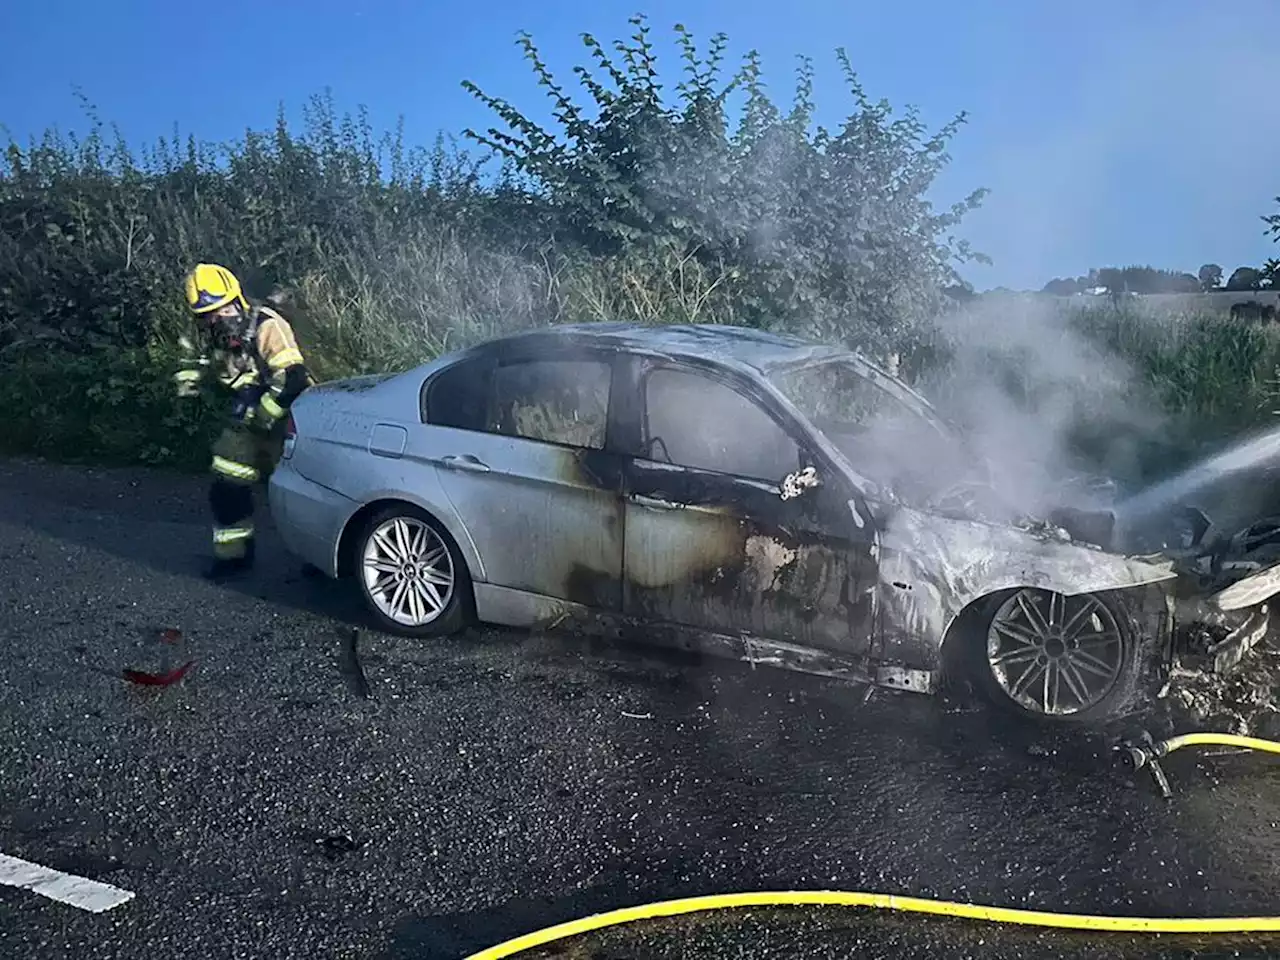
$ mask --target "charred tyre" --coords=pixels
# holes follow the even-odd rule
[[[442,636],[458,632],[472,621],[471,582],[464,559],[449,534],[427,513],[409,504],[394,504],[378,510],[368,518],[354,542],[352,555],[355,579],[366,605],[380,628],[401,635],[419,637]]]
[[[1127,610],[1115,598],[1100,594],[1065,595],[1044,589],[1022,588],[993,596],[969,641],[972,672],[981,690],[993,704],[1036,720],[1086,723],[1108,720],[1123,712],[1132,700],[1140,672],[1137,631]]]

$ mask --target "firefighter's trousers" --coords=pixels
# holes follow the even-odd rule
[[[214,522],[213,533],[213,554],[218,559],[238,559],[246,556],[254,536],[254,485],[266,479],[278,461],[282,447],[284,427],[279,425],[269,433],[257,433],[239,423],[225,428],[212,447],[211,469],[213,476],[209,497]]]

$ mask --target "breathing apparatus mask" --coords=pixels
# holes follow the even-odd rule
[[[206,334],[216,348],[239,353],[248,343],[251,338],[252,317],[239,302],[225,305],[224,307],[205,316]]]

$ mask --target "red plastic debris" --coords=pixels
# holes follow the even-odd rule
[[[160,638],[163,643],[176,644],[180,642],[182,638],[181,632],[175,628],[165,628],[160,631]]]
[[[125,680],[135,684],[157,686],[167,686],[178,682],[188,671],[195,661],[191,660],[181,666],[164,673],[157,673],[128,669],[123,669],[123,676]]]

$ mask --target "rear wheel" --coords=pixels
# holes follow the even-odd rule
[[[458,632],[469,624],[471,617],[471,585],[465,561],[447,533],[427,513],[406,503],[382,508],[368,519],[354,545],[355,579],[367,606],[379,626],[388,632],[415,637],[443,636]]]
[[[1105,721],[1123,712],[1132,699],[1140,670],[1136,629],[1122,605],[1110,597],[1095,594],[1065,595],[1042,589],[1024,588],[994,597],[970,644],[972,663],[979,686],[992,703],[1033,719],[1084,723]]]

